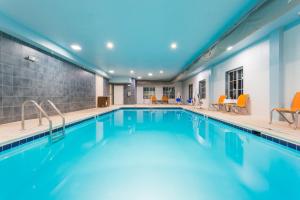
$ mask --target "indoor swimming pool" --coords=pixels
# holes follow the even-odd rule
[[[50,145],[46,137],[0,153],[0,200],[6,200],[51,200],[176,200],[192,200],[241,199],[245,200],[256,199],[300,199],[300,152],[286,147],[225,124],[182,109],[121,109],[90,119],[67,128],[65,139]]]

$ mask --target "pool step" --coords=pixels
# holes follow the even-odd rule
[[[51,143],[55,143],[59,141],[65,137],[65,133],[64,132],[66,131],[62,130],[57,132],[56,132],[49,135],[49,136]]]

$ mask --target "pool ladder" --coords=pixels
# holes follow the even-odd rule
[[[65,137],[65,118],[58,108],[57,108],[53,102],[49,100],[43,101],[39,104],[36,101],[32,100],[28,100],[22,103],[22,120],[21,127],[22,125],[22,130],[25,130],[25,105],[29,103],[32,103],[38,111],[39,113],[39,126],[43,125],[42,124],[42,118],[43,116],[48,120],[49,124],[49,139],[51,143],[53,143]],[[49,116],[42,107],[45,104],[43,103],[48,103],[56,112],[62,119],[62,131],[59,131],[54,134],[52,125],[53,125],[52,121]]]

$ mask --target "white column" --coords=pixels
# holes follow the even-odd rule
[[[270,101],[269,108],[270,110],[275,107],[282,107],[283,105],[283,76],[282,72],[283,62],[283,32],[281,29],[273,32],[270,36],[270,58],[269,79],[269,85],[270,87],[269,91]],[[274,115],[274,120],[279,119],[279,115],[275,116]]]
[[[214,104],[215,99],[214,101],[214,80],[213,78],[214,76],[213,72],[214,74],[214,69],[210,69],[210,72],[208,78],[208,86],[207,90],[208,102],[208,109],[209,107],[213,102]]]
[[[97,105],[97,97],[99,96],[103,96],[103,77],[99,75],[96,74],[95,87],[96,93],[95,91],[96,97],[96,107]]]

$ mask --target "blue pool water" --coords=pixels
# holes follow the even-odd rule
[[[292,150],[239,130],[181,109],[168,110],[160,109],[126,109],[113,112],[68,128],[66,138],[50,146],[45,138],[0,154],[0,200],[123,200],[203,200],[228,199],[232,200],[265,199],[300,199],[300,156],[298,152]]]

